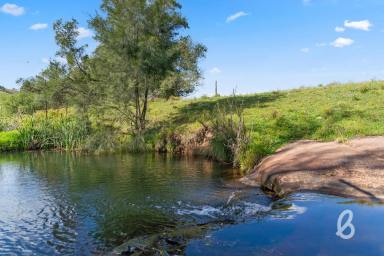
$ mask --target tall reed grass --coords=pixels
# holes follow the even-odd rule
[[[249,134],[245,126],[243,112],[241,104],[238,104],[234,99],[236,98],[229,98],[225,105],[217,104],[216,109],[215,109],[211,118],[212,123],[211,128],[213,135],[211,142],[212,151],[214,158],[223,162],[232,163],[234,167],[239,167],[241,164],[241,157],[246,150],[249,142]]]
[[[81,149],[88,134],[88,131],[86,123],[77,117],[72,115],[64,115],[61,113],[52,112],[46,117],[39,113],[32,116],[23,117],[20,121],[18,130],[19,134],[19,143],[23,149],[31,150],[38,149],[49,149],[72,150],[76,150]]]

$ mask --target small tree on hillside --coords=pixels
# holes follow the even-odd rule
[[[55,107],[61,107],[67,105],[66,100],[67,92],[65,89],[65,81],[67,73],[65,66],[56,61],[51,61],[48,67],[36,76],[32,78],[28,79],[19,79],[18,82],[21,86],[21,93],[28,93],[34,96],[34,102],[29,102],[28,104],[35,106],[37,110],[42,109],[45,111],[46,119],[48,116],[48,109]]]

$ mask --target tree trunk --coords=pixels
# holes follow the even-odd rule
[[[144,97],[143,108],[140,119],[140,123],[141,129],[144,133],[146,126],[146,118],[148,102],[148,96],[149,90],[150,89],[146,88]]]
[[[136,135],[141,135],[140,126],[141,128],[140,121],[140,98],[138,85],[136,85],[135,92],[135,115],[134,119],[135,123],[135,131]]]

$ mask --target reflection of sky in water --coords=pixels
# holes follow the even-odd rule
[[[161,231],[165,228],[172,228],[177,224],[178,219],[172,208],[180,201],[202,204],[219,200],[228,193],[221,188],[223,168],[205,160],[174,160],[159,156],[145,155],[86,156],[80,157],[56,153],[24,153],[20,154],[1,155],[0,163],[0,254],[8,252],[46,254],[89,254],[110,249],[133,237]]]
[[[61,252],[66,252],[64,243],[73,243],[77,240],[76,223],[76,213],[74,207],[67,202],[66,195],[62,193],[56,193],[50,190],[44,179],[40,179],[32,169],[24,168],[15,164],[1,164],[0,169],[0,237],[1,251],[5,252],[22,253],[48,254],[59,253],[55,250],[59,248]]]
[[[205,238],[192,240],[187,247],[187,252],[192,255],[308,255],[353,254],[376,255],[383,254],[384,246],[380,234],[384,234],[384,225],[381,220],[384,212],[384,207],[363,205],[353,203],[347,204],[348,200],[312,194],[297,194],[285,199],[273,201],[257,189],[244,187],[233,181],[230,169],[226,169],[209,161],[196,159],[172,159],[162,156],[149,155],[91,156],[76,157],[64,154],[52,153],[4,155],[0,159],[0,254],[11,252],[23,254],[33,253],[37,255],[68,254],[80,254],[89,255],[93,253],[107,251],[130,238],[171,229],[181,225],[201,224],[229,220],[236,225],[226,225],[207,232]],[[346,209],[353,209],[355,216],[353,222],[356,228],[356,236],[350,241],[343,241],[336,237],[336,222],[339,214]]]
[[[383,220],[384,212],[384,206],[371,206],[352,203],[348,204],[349,200],[313,194],[298,194],[286,199],[275,202],[272,211],[263,218],[251,220],[236,225],[228,226],[220,230],[209,233],[205,238],[192,241],[187,248],[187,253],[193,255],[320,255],[384,255],[384,245],[382,237],[384,233],[384,224]],[[353,223],[356,229],[355,237],[350,240],[343,240],[336,236],[336,225],[339,214],[346,209],[351,209],[354,213]],[[290,205],[290,207],[284,207],[284,203]]]

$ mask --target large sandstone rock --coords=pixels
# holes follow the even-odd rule
[[[374,201],[384,201],[384,137],[367,137],[352,140],[345,143],[330,142],[324,143],[312,141],[301,141],[287,145],[279,150],[273,155],[265,159],[255,168],[253,172],[241,180],[246,184],[260,186],[281,196],[298,191],[312,191],[340,196],[367,199]]]

